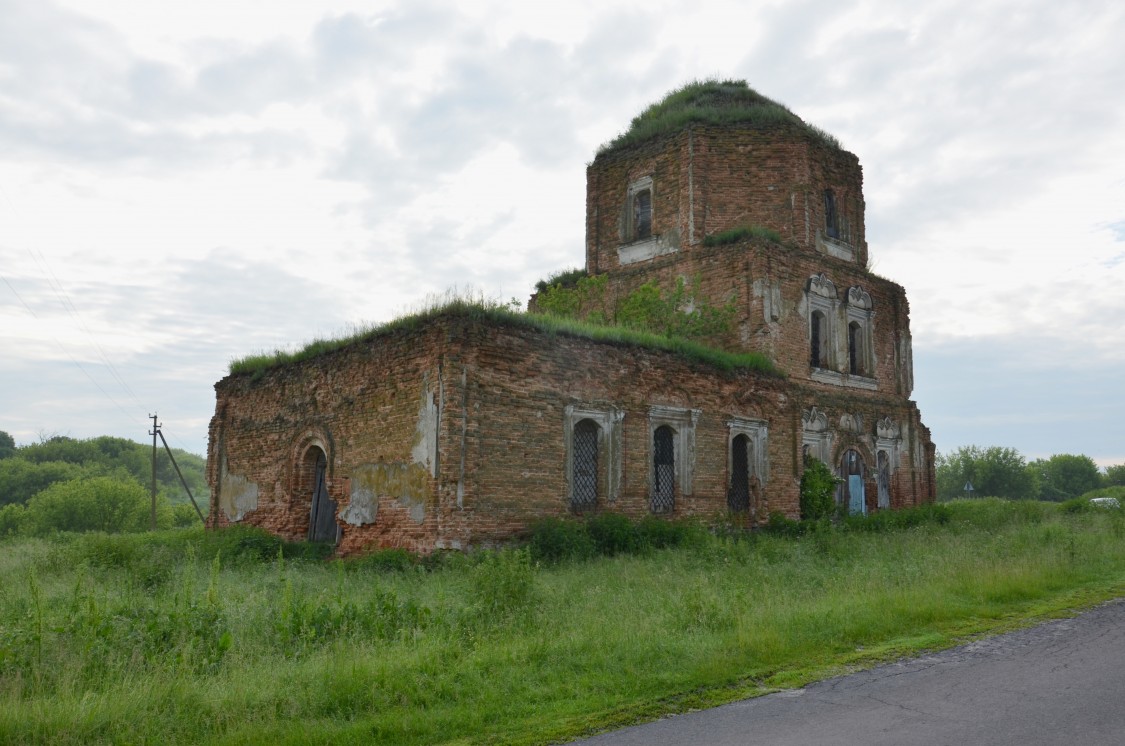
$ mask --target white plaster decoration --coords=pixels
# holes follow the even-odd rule
[[[810,346],[814,337],[813,328],[817,311],[823,315],[824,321],[821,343],[822,352],[819,366],[812,370],[835,369],[838,352],[838,316],[839,302],[836,287],[823,272],[810,277],[806,286],[807,336]]]
[[[667,244],[658,237],[654,236],[643,240],[622,246],[617,249],[619,261],[622,265],[627,265],[668,254],[676,253],[677,249]]]
[[[818,382],[850,388],[873,391],[878,391],[877,379],[862,376],[846,374],[831,370],[813,368],[810,374],[811,379]]]
[[[862,415],[858,415],[849,413],[846,413],[841,416],[840,423],[840,429],[844,431],[857,434],[862,433],[863,427],[863,420]]]
[[[832,435],[829,431],[828,417],[814,406],[802,414],[802,445],[807,447],[810,454],[826,464],[830,464]]]
[[[857,324],[861,332],[857,354],[860,369],[856,375],[874,380],[875,361],[874,348],[874,327],[873,322],[874,316],[873,303],[870,295],[860,286],[853,286],[847,291],[845,310],[845,325],[847,329],[853,322]]]
[[[672,429],[674,436],[673,440],[675,467],[681,495],[686,497],[693,495],[693,477],[695,462],[695,429],[702,410],[660,405],[652,405],[649,411],[649,466],[650,494],[653,487],[652,482],[654,471],[652,464],[652,445],[655,432],[659,427],[666,425]]]
[[[750,452],[750,462],[751,476],[757,476],[760,484],[763,488],[768,481],[769,464],[768,451],[768,423],[762,419],[738,417],[733,417],[727,422],[728,430],[728,473],[733,473],[733,440],[740,435],[746,435],[751,445]]]
[[[567,490],[567,504],[573,503],[574,475],[574,461],[573,446],[575,426],[583,420],[589,419],[598,426],[598,455],[605,465],[605,483],[599,485],[602,493],[608,502],[615,502],[620,492],[622,469],[622,431],[621,424],[625,416],[623,411],[612,406],[572,405],[566,405],[564,413],[565,474]]]
[[[817,242],[822,251],[830,256],[848,261],[855,261],[855,252],[852,246],[840,240],[822,235],[818,235]]]

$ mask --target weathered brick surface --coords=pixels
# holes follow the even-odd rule
[[[402,547],[423,552],[503,541],[540,517],[568,515],[567,406],[619,415],[621,484],[614,500],[604,488],[597,508],[639,516],[649,513],[653,452],[652,407],[695,411],[693,478],[686,493],[678,483],[673,516],[718,516],[726,511],[730,474],[731,420],[767,422],[768,474],[743,522],[764,521],[772,511],[796,518],[808,418],[825,426],[826,458],[837,468],[850,448],[862,456],[868,510],[876,510],[878,450],[895,454],[889,486],[891,508],[918,504],[934,498],[933,443],[910,396],[912,383],[908,304],[901,286],[867,272],[861,170],[855,155],[829,148],[793,127],[699,126],[599,156],[588,170],[587,271],[607,274],[610,307],[648,280],[670,289],[680,277],[696,290],[696,301],[736,307],[735,324],[715,346],[766,353],[785,376],[724,372],[671,353],[607,343],[448,312],[421,327],[388,332],[318,358],[275,368],[259,376],[231,375],[216,384],[217,400],[210,431],[211,526],[244,520],[294,540],[307,536],[318,454],[328,457],[326,490],[338,507],[339,551],[346,554],[374,547]],[[833,359],[814,369],[810,364],[809,279],[822,274],[838,291]],[[868,293],[874,313],[870,326],[872,359],[861,376],[848,376],[845,298],[853,286]],[[651,179],[653,235],[661,250],[623,263],[630,185]],[[702,245],[706,235],[749,224],[771,228],[782,236],[781,244],[756,237],[712,248]],[[836,194],[842,240],[824,239],[824,190]]]

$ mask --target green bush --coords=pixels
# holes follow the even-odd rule
[[[815,458],[809,458],[801,478],[800,487],[800,512],[802,520],[815,521],[832,516],[835,511],[835,490],[839,480],[827,465]]]
[[[381,549],[363,555],[347,562],[346,567],[350,570],[369,570],[377,572],[401,572],[415,568],[418,564],[417,557],[405,549]]]
[[[15,535],[21,533],[26,521],[27,510],[23,505],[13,504],[0,506],[0,537]]]
[[[806,526],[799,522],[788,518],[782,513],[778,511],[774,511],[769,514],[768,521],[764,530],[769,533],[781,536],[796,537],[801,535],[806,531]]]
[[[538,562],[549,563],[557,563],[566,560],[585,559],[595,555],[595,545],[584,524],[577,521],[554,518],[546,518],[532,523],[528,548],[533,559]]]
[[[535,598],[535,575],[530,553],[526,548],[484,552],[480,562],[473,568],[472,579],[476,601],[473,612],[493,622],[503,621],[530,607]]]
[[[706,533],[706,528],[697,521],[687,520],[669,520],[647,515],[636,524],[636,529],[640,546],[644,548],[659,549],[697,545],[705,541]]]
[[[634,554],[642,549],[640,537],[635,524],[625,515],[607,512],[594,516],[587,521],[586,528],[598,553],[605,556],[613,556],[619,554]]]
[[[24,530],[30,534],[43,535],[58,531],[71,531],[75,532],[100,531],[111,533],[144,531],[150,524],[150,497],[144,487],[130,477],[120,476],[107,476],[76,479],[64,482],[57,482],[34,496],[28,502]],[[157,507],[157,527],[168,528],[172,522],[171,510],[166,502],[160,501]]]

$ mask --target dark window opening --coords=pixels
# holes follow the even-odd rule
[[[650,190],[646,189],[636,193],[633,198],[633,239],[638,240],[650,237],[651,233],[652,206]]]
[[[591,420],[585,419],[576,424],[573,431],[572,453],[573,461],[573,476],[571,502],[571,509],[577,512],[595,508],[598,502],[599,484],[598,457],[599,426]]]
[[[728,496],[728,509],[732,512],[745,512],[749,510],[750,504],[750,461],[749,454],[751,442],[748,436],[743,433],[734,438],[731,444],[731,481]]]
[[[838,239],[840,237],[839,232],[839,225],[837,207],[835,196],[831,189],[827,189],[824,194],[825,206],[825,219],[826,233],[829,237]]]
[[[822,368],[827,366],[828,359],[826,318],[823,312],[814,311],[812,315],[810,334],[810,363],[812,368]]]
[[[850,322],[848,330],[849,373],[853,375],[859,375],[864,373],[862,348],[863,340],[863,332],[858,322]]]
[[[675,476],[673,431],[670,426],[664,425],[657,428],[654,433],[653,458],[654,469],[653,480],[653,489],[651,499],[651,510],[655,513],[664,513],[673,511],[675,493],[674,484]]]

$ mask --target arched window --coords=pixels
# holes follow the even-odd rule
[[[599,470],[598,461],[600,429],[592,419],[583,419],[573,427],[572,457],[573,461],[573,485],[571,495],[571,509],[577,513],[597,507],[599,496]]]
[[[302,475],[309,479],[305,483],[310,499],[310,514],[308,536],[309,541],[326,542],[337,542],[339,533],[339,528],[336,520],[337,504],[328,496],[327,483],[327,459],[325,453],[319,447],[313,446],[308,449],[302,463]]]
[[[828,349],[828,336],[827,320],[824,312],[815,310],[812,314],[810,329],[810,365],[814,368],[820,368],[827,367],[829,358]]]
[[[863,331],[861,325],[855,321],[851,321],[848,327],[848,347],[849,373],[853,375],[864,375],[864,346]]]
[[[728,494],[728,509],[732,512],[745,512],[749,510],[750,504],[750,492],[751,464],[750,451],[751,443],[749,437],[744,434],[739,434],[731,441],[731,467],[730,484]]]
[[[674,508],[675,492],[675,478],[674,431],[669,425],[662,425],[655,429],[653,439],[653,483],[651,499],[651,509],[653,513],[662,513],[671,512]]]

